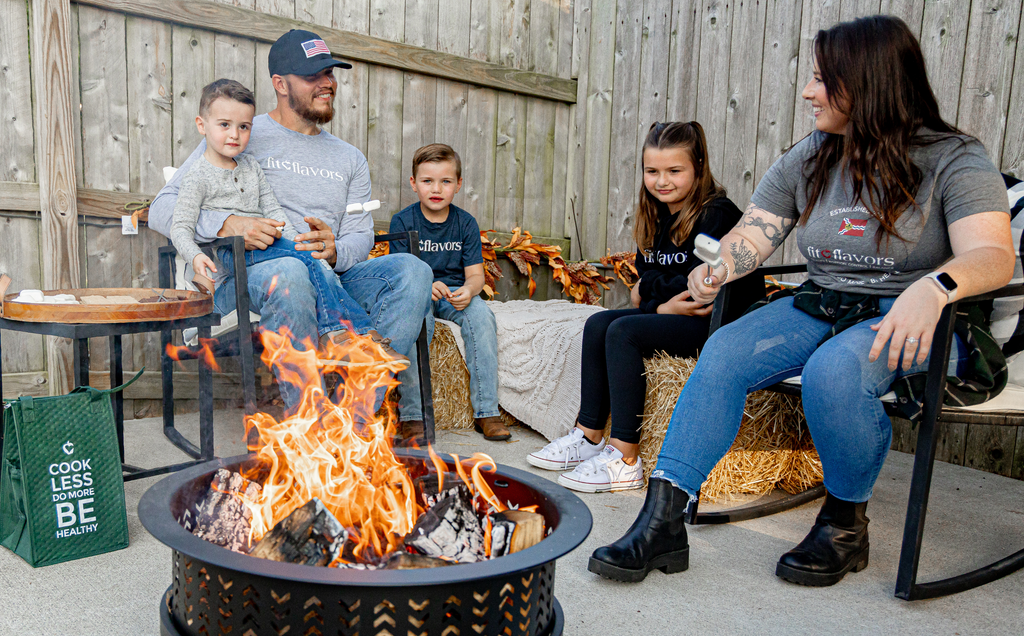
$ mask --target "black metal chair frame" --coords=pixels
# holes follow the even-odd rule
[[[244,406],[246,414],[256,413],[256,401],[254,356],[256,352],[253,342],[254,327],[249,318],[250,303],[244,258],[233,258],[236,308],[238,330],[208,343],[216,357],[240,356]],[[163,351],[162,364],[164,433],[186,452],[198,458],[198,450],[174,428],[173,379],[173,361],[166,354],[167,347],[171,342],[171,329],[162,331],[161,346]],[[427,328],[425,323],[417,340],[418,368],[424,423],[424,437],[419,443],[433,443],[435,439],[435,424],[429,361],[429,347]],[[159,248],[159,280],[161,287],[173,288],[176,251],[172,245]],[[412,231],[399,233],[375,235],[375,243],[398,240],[408,241],[412,255],[419,257],[418,231]],[[203,245],[212,248],[227,247],[235,254],[244,254],[244,239],[236,236],[217,240]],[[180,360],[200,358],[202,345],[183,349],[180,354]],[[212,380],[200,384],[200,395],[212,391]],[[201,431],[201,436],[209,435],[209,448],[212,448],[213,432],[211,426],[209,431]]]
[[[944,308],[935,332],[927,375],[924,408],[919,428],[895,592],[896,597],[906,600],[919,600],[953,594],[977,587],[1006,576],[1024,567],[1024,549],[995,562],[961,575],[919,584],[917,579],[927,507],[938,439],[936,428],[938,423],[963,421],[1009,425],[1024,425],[1024,414],[998,414],[986,420],[984,414],[966,413],[954,408],[943,408],[942,403],[945,392],[946,369],[953,338],[953,324],[957,305],[964,300],[987,300],[1024,294],[1024,284],[1008,286],[996,291],[950,303]],[[758,518],[791,509],[824,496],[826,488],[820,485],[800,493],[767,503],[711,513],[698,513],[696,502],[687,511],[686,522],[690,524],[719,524]],[[728,301],[729,290],[726,286],[716,299],[712,316],[711,334],[720,327]],[[758,274],[771,275],[806,272],[805,264],[759,268]],[[800,395],[800,387],[779,383],[767,389],[793,395]],[[893,405],[886,404],[886,410],[892,415],[899,415]],[[942,355],[933,355],[941,350]]]

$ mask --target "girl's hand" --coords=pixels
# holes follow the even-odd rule
[[[708,268],[704,263],[694,268],[690,273],[688,277],[688,290],[694,300],[702,305],[713,303],[718,293],[721,286],[721,282],[726,275],[726,268],[722,265],[712,271],[711,280],[711,285],[705,284],[705,278],[708,277]]]
[[[204,253],[201,253],[192,260],[192,268],[195,273],[206,277],[212,279],[213,277],[210,272],[218,272],[213,260]]]
[[[443,299],[447,299],[451,296],[451,292],[447,286],[442,281],[435,281],[432,286],[432,300],[435,301]]]
[[[705,303],[690,300],[692,294],[688,291],[684,291],[658,306],[657,311],[658,314],[691,315],[689,316],[708,316],[714,307]]]
[[[878,359],[887,341],[890,342],[888,356],[888,369],[895,372],[902,352],[903,356],[902,368],[905,371],[915,364],[921,364],[928,358],[935,328],[948,298],[930,279],[919,279],[898,296],[891,309],[878,324],[871,325],[871,329],[878,332],[869,353],[868,359],[871,363]]]
[[[639,280],[634,285],[630,291],[630,303],[633,308],[638,308],[640,303],[641,299],[639,288]]]

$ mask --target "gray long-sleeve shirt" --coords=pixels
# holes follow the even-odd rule
[[[289,221],[301,234],[309,229],[302,217],[311,216],[324,220],[335,234],[337,255],[334,271],[343,272],[366,259],[373,244],[373,220],[368,212],[345,214],[347,204],[368,202],[371,191],[369,169],[365,158],[359,150],[325,131],[315,135],[306,135],[286,128],[264,114],[254,118],[249,145],[243,155],[253,156],[259,163]],[[160,192],[150,206],[149,227],[170,238],[173,212],[182,177],[207,148],[204,139]],[[199,243],[214,240],[230,213],[203,208],[195,227],[195,238]]]
[[[202,209],[248,217],[267,218],[286,223],[282,230],[282,236],[293,241],[297,233],[285,214],[257,161],[253,157],[242,154],[236,158],[236,166],[232,171],[212,165],[203,154],[191,166],[181,182],[174,208],[170,237],[175,248],[187,264],[202,252],[194,239],[198,219]]]

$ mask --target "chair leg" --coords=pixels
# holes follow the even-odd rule
[[[425,320],[424,325],[416,342],[421,399],[424,427],[424,439],[426,443],[433,444],[435,440],[435,424],[430,367],[428,334]]]
[[[206,356],[200,356],[198,361],[199,365],[199,398],[200,420],[200,458],[205,460],[214,459],[213,396],[213,370],[208,366]],[[210,326],[198,327],[198,334],[200,339],[209,339],[211,335],[211,330]]]
[[[824,485],[818,485],[799,493],[787,496],[767,503],[759,504],[706,513],[697,513],[698,504],[696,500],[687,505],[684,519],[685,523],[692,525],[710,525],[730,523],[760,518],[795,508],[825,496],[826,491]]]
[[[249,416],[255,413],[257,409],[256,401],[254,355],[252,340],[252,326],[249,319],[249,296],[247,284],[247,274],[244,258],[244,243],[241,237],[235,237],[231,247],[235,255],[241,255],[241,258],[233,258],[235,281],[236,305],[236,314],[238,318],[238,338],[245,412]]]

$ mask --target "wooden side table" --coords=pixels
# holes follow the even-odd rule
[[[211,327],[219,325],[221,316],[215,312],[201,316],[179,319],[136,322],[78,323],[29,322],[0,318],[0,350],[2,350],[2,330],[69,338],[74,341],[74,378],[76,387],[89,385],[89,337],[108,337],[110,345],[110,383],[113,388],[123,384],[122,336],[134,334],[159,331],[163,333],[161,359],[162,391],[164,403],[163,433],[178,448],[195,459],[191,461],[150,469],[145,469],[125,463],[123,401],[121,391],[111,395],[125,482],[176,471],[214,458],[212,368],[206,364],[202,356],[199,357],[199,372],[200,438],[198,447],[175,430],[173,415],[173,360],[167,355],[166,345],[173,330],[197,328],[200,338],[210,338]],[[2,395],[2,357],[0,357],[0,395]]]

